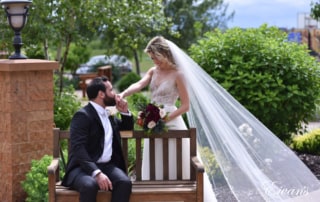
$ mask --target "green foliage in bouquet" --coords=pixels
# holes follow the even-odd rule
[[[320,129],[316,129],[308,133],[302,135],[298,135],[296,136],[292,139],[291,148],[296,151],[300,152],[305,153],[316,155],[320,155]]]
[[[145,107],[150,101],[150,99],[142,92],[138,92],[140,93],[135,93],[131,95],[126,98],[127,100],[130,111],[133,113],[134,117],[137,117],[139,111],[143,110]]]
[[[320,78],[319,63],[314,57],[310,56],[307,46],[287,41],[287,34],[276,27],[270,27],[263,25],[259,28],[253,28],[247,29],[235,28],[229,29],[224,32],[218,30],[206,33],[205,37],[192,46],[189,51],[190,56],[213,78],[220,84],[234,97],[270,129],[274,133],[282,140],[290,139],[292,133],[298,133],[304,126],[303,122],[307,122],[315,114],[316,102],[320,94]]]
[[[146,107],[142,110],[138,112],[137,123],[143,130],[149,134],[155,133],[158,134],[168,131],[168,127],[166,126],[165,121],[167,117],[167,114],[163,108],[163,106],[159,106],[154,103],[148,103]]]

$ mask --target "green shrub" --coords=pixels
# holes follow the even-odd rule
[[[313,117],[311,117],[310,121],[320,121],[320,98],[319,98],[316,103],[316,109],[314,113]]]
[[[55,127],[65,130],[69,128],[71,120],[75,112],[80,108],[81,104],[81,103],[76,96],[74,92],[74,87],[73,89],[72,85],[64,87],[62,92],[61,94],[59,93],[58,80],[56,76],[55,76],[54,97],[54,117]]]
[[[48,200],[48,181],[47,168],[50,164],[52,160],[52,156],[45,155],[42,159],[38,160],[32,160],[31,165],[31,169],[26,175],[26,179],[21,183],[23,188],[23,189],[27,194],[26,202],[35,202],[33,201],[42,202],[47,202]]]
[[[305,153],[316,155],[320,155],[320,129],[316,129],[312,131],[303,135],[296,135],[292,140],[291,146],[293,150],[300,152]]]
[[[25,180],[21,182],[23,190],[27,193],[27,195],[26,202],[35,202],[33,201],[42,202],[47,202],[48,200],[48,179],[47,168],[50,164],[53,158],[53,157],[48,155],[44,155],[40,160],[32,160],[31,164],[31,168],[29,172],[27,172]],[[59,173],[60,179],[61,180],[65,173],[64,168],[60,167]],[[65,147],[63,153],[65,159],[67,158],[66,147],[68,146],[62,144],[62,147]],[[58,164],[62,165],[62,159],[59,159],[60,163]]]
[[[214,32],[207,33],[204,38],[200,40],[190,48],[190,55],[200,66],[229,92],[234,97],[270,129],[274,133],[283,140],[289,139],[292,133],[296,133],[303,128],[303,122],[307,122],[315,113],[315,102],[319,97],[320,79],[319,62],[309,54],[306,46],[286,41],[287,34],[275,27],[268,27],[264,25],[259,28],[246,29],[236,28],[229,29],[224,33],[218,30]]]
[[[135,141],[131,139],[129,139],[128,142],[128,174],[129,176],[134,174],[133,172],[135,168],[136,156],[136,148]]]
[[[132,84],[140,80],[142,78],[139,75],[133,72],[131,72],[125,75],[118,81],[116,85],[117,89],[121,92],[125,90],[127,88]]]
[[[210,180],[215,182],[215,184],[224,182],[224,178],[220,168],[217,162],[213,153],[210,149],[209,147],[203,147],[199,146],[199,151],[204,160],[205,158],[206,162],[203,162],[205,166],[205,171],[207,174]]]

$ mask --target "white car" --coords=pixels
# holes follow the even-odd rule
[[[132,70],[132,64],[125,56],[115,55],[108,56],[104,55],[98,55],[90,58],[89,61],[84,64],[83,65],[82,63],[78,69],[77,67],[76,74],[85,74],[95,72],[97,72],[97,68],[107,65],[111,65],[116,68],[118,68],[121,74],[129,72],[133,71]]]

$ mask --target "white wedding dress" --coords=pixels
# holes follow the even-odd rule
[[[171,112],[177,109],[175,105],[178,98],[178,91],[175,82],[174,78],[169,78],[164,81],[157,86],[155,81],[158,74],[154,73],[150,85],[151,97],[151,101],[164,106],[164,110],[167,112]],[[182,166],[182,176],[184,180],[190,178],[190,160],[188,155],[190,152],[189,146],[190,144],[189,139],[184,139],[182,142],[182,151],[183,149],[182,158],[183,159]],[[162,139],[155,139],[155,156],[156,162],[155,161],[156,172],[155,170],[156,179],[163,179],[162,172],[163,168],[162,143]],[[174,139],[170,139],[168,144],[170,156],[169,157],[169,167],[172,168],[169,172],[169,179],[177,179],[176,166],[176,142]],[[146,180],[150,179],[149,166],[150,168],[149,155],[149,141],[145,139],[144,144],[142,167],[142,179]],[[214,194],[213,189],[208,177],[205,172],[204,177],[204,202],[215,202],[216,198]],[[187,129],[186,125],[183,120],[182,116],[180,116],[167,123],[168,129],[182,130]]]
[[[197,141],[198,145],[208,147],[217,162],[225,180],[231,192],[223,197],[219,196],[221,192],[217,189],[217,198],[223,202],[230,201],[228,197],[232,195],[236,201],[243,202],[316,202],[320,201],[320,181],[316,177],[296,155],[292,150],[279,139],[255,117],[235,99],[218,83],[209,75],[191,58],[182,50],[172,42],[167,40],[171,52],[178,68],[184,74],[188,89],[190,100],[190,108],[187,114],[189,127],[197,127]],[[204,164],[208,164],[210,160],[210,156],[201,153],[201,158]],[[217,180],[214,178],[215,190],[217,186]],[[207,165],[212,171],[217,170]],[[220,62],[216,64],[220,66]]]

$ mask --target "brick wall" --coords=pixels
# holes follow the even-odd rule
[[[0,200],[6,202],[17,202],[24,201],[26,196],[21,186],[21,181],[25,180],[25,174],[30,168],[31,160],[35,159],[39,159],[46,154],[52,154],[52,137],[53,115],[53,70],[59,66],[54,62],[38,60],[0,60],[0,148],[0,185],[3,189],[0,189]]]

